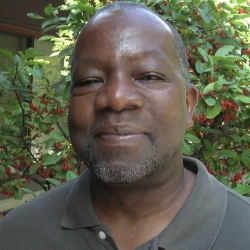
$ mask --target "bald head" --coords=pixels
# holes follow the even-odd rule
[[[154,30],[156,25],[162,25],[165,29],[162,30],[162,35],[166,32],[170,33],[174,42],[172,43],[173,47],[173,53],[175,53],[176,59],[179,63],[179,70],[184,82],[185,86],[188,86],[190,82],[188,70],[189,68],[187,59],[185,46],[180,36],[170,23],[165,20],[160,16],[148,8],[138,4],[130,2],[115,2],[115,3],[107,5],[94,15],[85,26],[82,32],[86,31],[93,28],[93,24],[95,27],[96,25],[103,26],[103,29],[106,29],[104,20],[106,20],[111,17],[117,15],[122,18],[120,13],[124,13],[123,17],[126,22],[122,22],[118,29],[122,30],[126,24],[127,25],[130,19],[129,15],[134,15],[135,19],[131,24],[132,25],[139,22],[146,22],[145,17],[139,16],[135,12],[139,10],[146,13],[150,18],[152,25],[148,26],[148,30]],[[75,56],[73,52],[72,61],[73,61]],[[166,44],[170,42],[166,41]],[[157,37],[154,39],[158,39]]]

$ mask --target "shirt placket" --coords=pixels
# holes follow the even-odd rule
[[[96,238],[98,242],[99,248],[101,250],[118,250],[118,248],[111,234],[110,233],[108,228],[104,226],[100,225],[100,226],[95,227],[94,231],[95,231]]]

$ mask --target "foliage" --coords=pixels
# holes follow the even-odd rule
[[[199,102],[194,119],[195,126],[187,131],[183,145],[184,153],[198,158],[205,163],[208,171],[224,184],[243,194],[250,194],[250,146],[249,132],[250,128],[250,107],[249,86],[250,74],[249,61],[250,50],[249,15],[250,7],[248,1],[240,0],[223,1],[205,0],[200,1],[194,0],[171,1],[153,0],[136,0],[136,2],[149,6],[170,22],[178,30],[184,41],[190,66],[190,74],[191,82],[196,85],[199,91]],[[63,181],[75,178],[79,172],[79,166],[84,163],[79,162],[72,149],[69,141],[67,128],[64,124],[67,116],[67,112],[70,84],[69,64],[74,43],[82,28],[88,20],[107,1],[65,0],[63,5],[55,7],[50,4],[44,9],[45,17],[39,15],[35,13],[28,13],[30,17],[41,20],[44,35],[39,40],[51,40],[54,44],[52,56],[59,56],[64,62],[61,81],[55,83],[49,79],[45,61],[41,60],[41,55],[33,49],[29,49],[15,56],[4,50],[0,50],[3,55],[9,57],[13,66],[0,74],[0,86],[1,96],[8,96],[12,91],[17,98],[6,99],[5,105],[0,108],[0,113],[4,121],[0,125],[1,134],[0,139],[0,191],[20,199],[27,189],[23,188],[26,182],[32,179],[40,183],[44,188],[49,188],[49,183],[56,185]]]

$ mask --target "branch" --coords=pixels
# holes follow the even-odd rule
[[[69,135],[68,137],[63,130],[63,129],[58,121],[57,123],[56,123],[60,131],[65,138],[69,141],[70,141]]]
[[[31,175],[30,178],[31,176],[31,180],[38,184],[43,188],[45,192],[49,190],[44,186],[45,182],[40,180],[34,176]]]
[[[53,88],[57,88],[61,83],[65,81],[65,77],[61,79],[56,83],[54,84],[48,92],[50,92]],[[47,79],[46,78],[46,80],[47,80]]]

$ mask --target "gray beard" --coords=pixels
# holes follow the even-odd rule
[[[88,145],[88,156],[85,162],[86,165],[96,177],[106,183],[119,184],[133,183],[141,180],[153,175],[155,173],[160,171],[163,165],[170,161],[170,160],[177,151],[179,147],[166,155],[158,165],[156,162],[156,151],[154,146],[149,156],[145,157],[141,162],[137,161],[130,161],[126,163],[121,166],[114,166],[102,160],[100,156],[97,160],[97,158],[93,156],[92,151],[90,145]]]
[[[155,173],[161,171],[162,166],[168,163],[178,150],[181,146],[176,147],[171,151],[166,154],[158,164],[156,162],[156,149],[153,138],[149,138],[152,144],[151,152],[145,154],[141,156],[139,160],[132,161],[128,161],[124,159],[124,163],[119,165],[120,166],[113,165],[105,161],[102,157],[101,152],[93,153],[93,138],[94,130],[112,121],[104,121],[93,128],[90,138],[88,139],[87,150],[87,154],[83,160],[87,168],[89,168],[94,175],[99,179],[106,183],[120,184],[133,183],[141,180],[153,175]],[[145,124],[141,123],[145,127],[149,127]],[[135,120],[129,120],[133,122]]]

